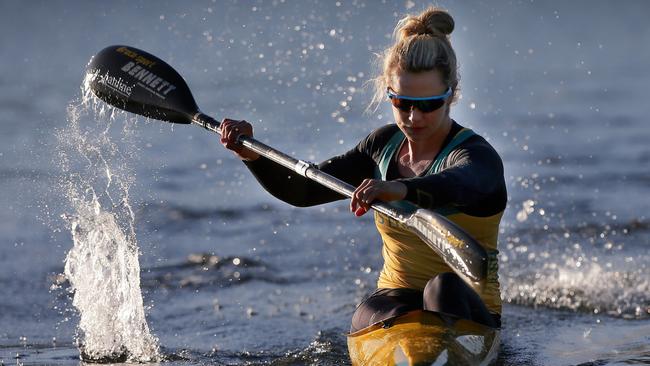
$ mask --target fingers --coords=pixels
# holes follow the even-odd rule
[[[401,200],[405,198],[408,190],[404,183],[396,181],[386,181],[375,179],[366,179],[354,190],[350,203],[350,210],[358,216],[362,215],[369,211],[372,203],[376,200],[381,200],[386,202],[397,201]]]
[[[244,136],[253,137],[253,129],[252,125],[244,120],[241,121],[229,119],[225,119],[220,123],[221,142],[223,146],[232,151],[242,160],[251,161],[255,160],[259,158],[259,154],[256,153],[243,147],[241,143],[239,142],[240,136]]]
[[[221,133],[221,142],[227,149],[233,150],[237,152],[241,150],[241,146],[238,144],[238,140],[239,136],[243,135],[248,136],[252,136],[252,127],[249,123],[244,120],[240,121],[229,119],[224,119],[221,123],[220,129]]]
[[[365,212],[369,211],[371,204],[377,196],[378,191],[375,186],[377,182],[382,182],[377,180],[371,179],[365,179],[357,188],[354,192],[351,198],[350,205],[350,209],[358,216],[365,214]]]
[[[362,216],[366,213],[367,213],[367,210],[361,207],[360,207],[355,211],[354,212],[355,216],[359,217]]]
[[[352,212],[356,212],[357,208],[360,207],[360,202],[363,198],[361,193],[367,183],[367,179],[366,179],[356,188],[352,195],[350,203],[350,209]]]

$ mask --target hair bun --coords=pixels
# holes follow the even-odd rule
[[[455,24],[453,19],[449,13],[444,10],[432,7],[415,16],[410,15],[400,21],[397,28],[398,38],[403,39],[411,36],[427,34],[440,37],[447,37],[453,32]]]

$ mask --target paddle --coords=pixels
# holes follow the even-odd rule
[[[94,56],[87,67],[87,81],[96,96],[115,107],[150,118],[184,124],[196,124],[213,132],[220,133],[220,123],[199,110],[189,88],[183,79],[170,65],[148,53],[129,46],[111,46],[104,49]],[[478,242],[449,220],[429,210],[419,209],[414,212],[408,212],[396,209],[383,202],[374,202],[371,207],[381,213],[395,219],[417,235],[437,253],[441,256],[446,263],[471,286],[477,289],[482,288],[487,272],[487,254]],[[238,141],[245,147],[263,156],[347,197],[352,197],[355,187],[317,169],[313,164],[291,157],[252,138],[243,136]]]

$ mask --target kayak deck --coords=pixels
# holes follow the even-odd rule
[[[428,311],[415,311],[401,316],[383,321],[354,333],[348,335],[348,348],[353,366],[361,366],[388,365],[392,366],[413,365],[488,365],[496,359],[500,341],[500,331],[468,320]]]

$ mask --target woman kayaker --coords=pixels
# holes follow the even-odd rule
[[[498,154],[485,139],[450,118],[450,109],[459,92],[456,56],[449,39],[454,27],[454,19],[445,10],[430,8],[417,15],[406,17],[397,24],[394,43],[380,57],[381,69],[374,81],[376,92],[371,105],[377,106],[383,99],[391,103],[395,123],[381,127],[371,133],[350,151],[318,164],[319,169],[357,187],[349,207],[358,216],[363,215],[375,199],[398,205],[411,205],[433,210],[458,224],[481,243],[490,254],[487,286],[478,294],[449,268],[440,257],[416,236],[385,215],[375,212],[375,222],[383,241],[382,251],[384,262],[376,290],[357,307],[352,320],[351,331],[356,331],[383,320],[416,310],[428,310],[451,314],[493,327],[500,327],[501,304],[496,259],[499,224],[507,199],[502,162]],[[225,119],[222,123],[222,144],[242,159],[263,187],[274,196],[295,206],[310,206],[338,200],[344,197],[236,144],[238,135],[253,136],[253,128],[248,122]]]

